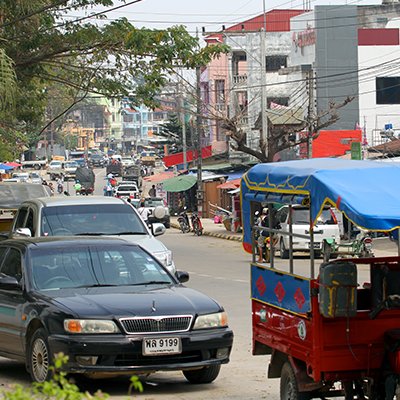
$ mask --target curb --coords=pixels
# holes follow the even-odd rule
[[[242,238],[241,236],[229,235],[230,234],[216,233],[207,231],[203,231],[203,235],[222,239],[235,241],[240,242],[242,242]],[[172,222],[171,223],[171,228],[180,229],[179,225]]]

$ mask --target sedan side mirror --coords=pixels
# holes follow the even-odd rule
[[[0,289],[7,290],[13,290],[20,289],[21,287],[20,283],[18,281],[15,277],[13,277],[6,275],[0,275]]]
[[[176,277],[180,283],[184,283],[188,281],[189,281],[189,273],[185,271],[176,271],[175,274]]]
[[[13,235],[15,237],[31,237],[32,235],[31,230],[28,228],[17,228]]]

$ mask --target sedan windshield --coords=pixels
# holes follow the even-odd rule
[[[129,204],[106,204],[92,205],[87,205],[74,205],[47,207],[42,209],[41,232],[41,236],[62,236],[83,235],[115,235],[121,232],[130,232],[133,234],[147,234],[147,231],[141,219]]]
[[[63,246],[47,248],[42,246],[31,249],[30,262],[32,285],[36,290],[50,290],[66,288],[113,286],[135,286],[164,284],[172,284],[176,283],[164,268],[151,256],[137,246],[114,244],[98,247],[94,245],[70,246],[66,249],[64,244]]]

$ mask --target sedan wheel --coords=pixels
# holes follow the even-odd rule
[[[50,376],[50,353],[45,332],[43,329],[38,329],[31,338],[31,342],[29,348],[28,360],[29,364],[29,370],[33,381],[38,382],[43,382],[49,380]]]
[[[213,366],[204,367],[200,369],[196,370],[182,371],[185,377],[190,383],[195,384],[205,384],[213,382],[218,376],[220,371],[221,365],[211,365]]]

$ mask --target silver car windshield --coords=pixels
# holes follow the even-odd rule
[[[138,286],[168,284],[176,283],[164,268],[155,259],[140,248],[136,246],[114,244],[98,246],[72,245],[67,247],[63,246],[52,246],[48,248],[41,246],[30,250],[30,261],[29,265],[31,281],[33,288],[41,291],[68,288],[112,286]]]
[[[107,204],[91,205],[87,205],[70,205],[46,207],[42,209],[41,230],[41,236],[62,236],[85,235],[106,235],[131,234],[135,235],[148,233],[141,219],[135,212],[129,204]]]

